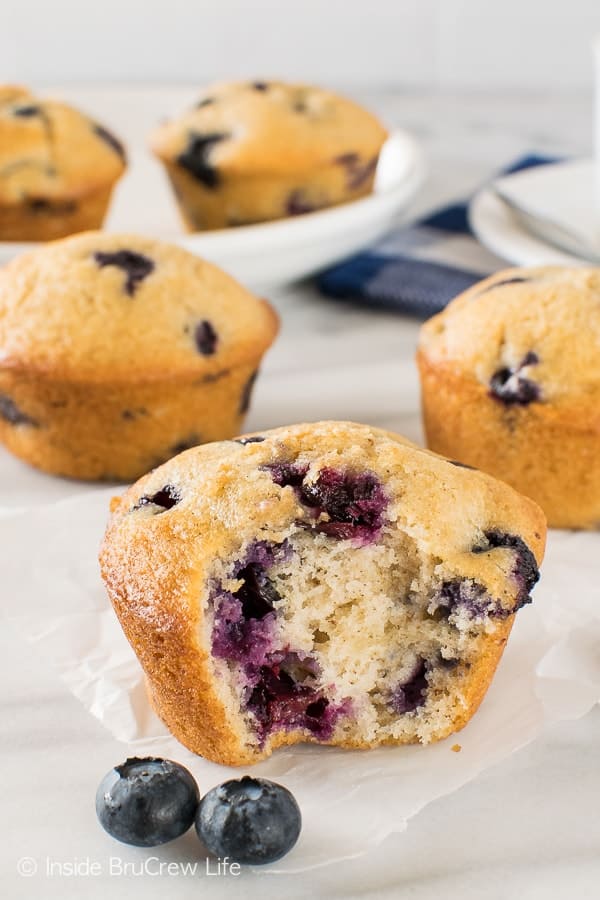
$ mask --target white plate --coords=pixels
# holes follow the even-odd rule
[[[584,235],[592,242],[594,227],[594,164],[592,160],[580,160],[571,162],[544,165],[505,177],[497,183],[517,202]],[[489,186],[476,193],[469,207],[469,220],[472,230],[481,243],[497,255],[515,264],[528,266],[552,264],[563,265],[586,265],[585,258],[559,250],[528,231],[502,201],[498,198]]]
[[[162,171],[144,150],[131,154],[130,171],[118,189],[108,223],[108,230],[139,232],[176,243],[215,263],[253,289],[280,286],[308,276],[364,248],[386,232],[408,206],[421,186],[425,176],[425,165],[422,151],[413,137],[404,131],[394,131],[384,146],[377,171],[374,193],[364,198],[333,208],[275,222],[193,234],[183,234],[175,212],[174,200],[166,188]],[[0,264],[5,262],[32,246],[32,244],[0,243]]]

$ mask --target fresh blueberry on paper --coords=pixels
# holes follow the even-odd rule
[[[216,168],[210,162],[210,155],[213,148],[216,144],[228,138],[228,134],[223,133],[197,134],[191,133],[187,147],[177,158],[177,163],[206,187],[210,189],[217,188],[219,181],[219,175]]]
[[[114,252],[103,252],[99,251],[94,254],[94,260],[101,269],[110,265],[120,269],[127,275],[124,288],[129,297],[134,295],[139,285],[155,268],[154,262],[142,254],[127,249]]]
[[[142,847],[153,847],[175,839],[188,830],[194,820],[200,797],[196,782],[188,770],[173,761],[150,757],[146,758],[129,758],[122,764],[110,770],[101,781],[96,794],[96,812],[101,825],[111,836],[124,843]]]
[[[251,865],[259,865],[275,862],[290,851],[298,839],[301,828],[301,815],[299,807],[291,793],[281,785],[264,779],[245,776],[239,780],[228,781],[210,790],[201,800],[196,814],[195,825],[199,837],[208,850],[220,858],[228,857],[236,862]]]

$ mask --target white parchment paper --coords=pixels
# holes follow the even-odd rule
[[[542,580],[534,591],[534,604],[519,612],[509,643],[494,681],[477,715],[462,732],[438,744],[351,752],[305,745],[276,752],[272,758],[252,768],[254,774],[281,781],[295,794],[303,812],[303,832],[294,852],[268,871],[293,872],[359,855],[394,831],[403,831],[409,819],[431,801],[454,790],[537,736],[548,723],[583,716],[600,697],[600,536],[596,534],[555,532],[550,535]],[[4,611],[23,634],[59,672],[66,685],[124,746],[122,756],[155,754],[175,758],[193,771],[202,793],[226,778],[241,776],[246,770],[223,768],[193,755],[169,735],[148,705],[142,672],[109,605],[98,571],[97,554],[108,512],[111,489],[93,492],[47,507],[0,519],[0,557]],[[461,752],[450,749],[459,742]]]

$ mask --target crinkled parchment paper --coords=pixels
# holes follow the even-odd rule
[[[252,768],[252,773],[283,782],[296,795],[303,812],[304,828],[296,850],[269,871],[297,871],[359,855],[394,831],[404,830],[408,820],[429,802],[453,791],[537,736],[551,722],[583,716],[600,698],[600,536],[596,534],[555,532],[550,535],[542,580],[534,592],[534,604],[520,611],[499,669],[480,711],[461,733],[435,745],[388,748],[363,752],[305,746],[279,751],[270,759]],[[0,520],[0,555],[4,612],[44,658],[57,668],[65,684],[123,745],[123,754],[170,756],[193,770],[203,792],[228,777],[239,777],[243,770],[223,768],[191,754],[170,735],[148,706],[142,673],[107,600],[98,571],[97,552],[107,518],[111,490],[102,490]],[[461,753],[450,749],[459,742]]]

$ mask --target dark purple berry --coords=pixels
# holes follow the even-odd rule
[[[125,763],[110,770],[100,783],[96,796],[96,812],[101,825],[113,837],[127,844],[143,847],[153,847],[175,839],[187,831],[194,821],[200,797],[197,785],[191,773],[182,766],[172,761],[158,758],[128,758]]]
[[[314,211],[317,207],[306,199],[302,190],[298,189],[293,191],[289,196],[286,205],[286,213],[290,216],[303,215]]]
[[[124,161],[126,160],[126,154],[124,146],[120,140],[111,132],[103,126],[95,123],[93,125],[93,130],[97,137],[104,142]]]
[[[119,268],[126,274],[125,291],[130,296],[134,295],[140,283],[151,274],[155,267],[155,263],[149,258],[139,253],[127,249],[113,252],[105,252],[99,251],[94,254],[94,260],[100,268],[111,266]]]
[[[443,582],[433,598],[435,609],[434,618],[447,618],[455,612],[461,612],[474,619],[488,616],[506,617],[512,613],[505,609],[489,595],[485,587],[471,579],[455,579],[451,581]]]
[[[243,389],[240,401],[239,413],[243,415],[247,413],[249,409],[252,396],[252,392],[258,375],[258,370],[250,376]]]
[[[263,469],[269,472],[275,484],[281,487],[291,486],[298,489],[301,486],[308,471],[308,465],[296,463],[281,462],[264,465]]]
[[[474,553],[486,552],[498,548],[508,548],[515,551],[515,566],[512,574],[520,585],[514,612],[525,605],[532,602],[530,593],[535,585],[539,580],[540,574],[534,554],[520,536],[497,531],[486,531],[485,535],[486,543],[473,549]]]
[[[38,427],[39,423],[21,410],[12,399],[6,395],[0,394],[0,418],[12,425],[26,425]]]
[[[339,539],[356,539],[362,542],[368,542],[374,540],[383,524],[383,512],[387,504],[387,499],[378,478],[370,472],[353,472],[326,467],[320,470],[314,483],[305,484],[305,477],[309,466],[296,463],[281,462],[264,465],[264,469],[269,472],[275,483],[282,487],[293,487],[301,503],[314,511],[315,522],[310,525],[317,531]],[[318,520],[323,513],[329,517],[324,521]]]
[[[41,213],[47,216],[55,215],[56,216],[63,216],[73,213],[77,208],[76,202],[72,200],[62,201],[51,201],[45,198],[37,197],[27,197],[27,206],[30,211],[34,213]]]
[[[301,828],[301,815],[299,807],[291,793],[279,784],[262,779],[245,776],[240,780],[231,780],[214,788],[205,795],[198,807],[195,825],[198,836],[207,848],[217,857],[230,859],[239,863],[253,865],[272,863],[287,854],[297,842]]]
[[[12,110],[12,114],[17,117],[24,118],[30,118],[42,115],[44,114],[40,106],[31,104],[32,105],[26,105],[14,107]]]
[[[533,351],[529,351],[525,356],[521,362],[520,365],[521,368],[526,366],[535,365],[539,363],[539,356]]]
[[[196,327],[194,333],[195,343],[199,352],[204,355],[214,355],[218,342],[218,336],[212,324],[207,320],[202,320]]]
[[[369,180],[377,168],[378,156],[362,163],[360,156],[355,153],[346,153],[336,158],[335,162],[341,165],[346,169],[347,187],[351,190],[359,188]]]
[[[265,82],[258,81],[251,84],[252,89],[259,92],[266,92],[269,88],[269,84]]]
[[[209,158],[212,150],[215,145],[229,137],[227,133],[214,133],[203,135],[191,132],[186,150],[177,157],[177,163],[206,187],[212,189],[217,187],[220,179],[216,168],[210,164]]]
[[[153,495],[145,495],[141,497],[133,508],[134,510],[149,505],[155,506],[160,508],[160,513],[170,509],[180,502],[181,498],[180,492],[171,484],[167,484]]]
[[[424,659],[420,659],[417,663],[409,679],[395,689],[392,699],[392,706],[398,714],[403,714],[411,712],[424,705],[426,701],[426,696],[428,684],[426,675],[427,673],[427,664]]]
[[[518,585],[517,597],[512,608],[507,608],[499,601],[490,596],[484,586],[470,579],[457,579],[443,583],[434,599],[438,611],[448,616],[456,611],[462,611],[472,618],[490,617],[503,619],[512,615],[525,605],[531,602],[530,592],[539,579],[539,572],[535,558],[531,550],[519,536],[495,531],[487,531],[483,543],[472,548],[472,553],[483,553],[498,548],[509,548],[515,551],[515,563],[512,574]]]
[[[540,400],[541,392],[539,385],[524,375],[521,371],[526,367],[539,364],[539,357],[531,350],[516,367],[507,367],[497,370],[493,375],[490,382],[490,394],[495,398],[506,405],[526,405]]]
[[[242,603],[242,614],[245,619],[261,619],[274,610],[276,603],[282,599],[269,579],[263,566],[257,563],[250,563],[236,576],[243,581],[242,586],[232,595]]]
[[[519,276],[514,277],[502,280],[490,285],[483,290],[480,294],[484,294],[499,287],[507,285],[522,283],[527,283],[533,279]]]
[[[291,550],[287,543],[276,545],[258,541],[249,547],[244,560],[236,564],[231,577],[243,583],[234,594],[217,585],[213,587],[212,595],[215,609],[212,643],[213,654],[218,657],[236,661],[255,668],[264,664],[266,654],[271,648],[273,617],[269,615],[280,598],[268,576],[268,569],[277,562],[286,559]]]
[[[296,661],[296,654],[288,654],[293,658],[290,672],[286,670],[287,657],[279,663],[261,667],[258,681],[247,702],[246,707],[254,716],[259,736],[263,739],[272,731],[282,728],[306,729],[321,740],[328,740],[333,732],[339,710],[314,688],[314,677],[310,671],[299,668]]]
[[[303,504],[315,510],[318,516],[324,513],[328,516],[328,521],[318,521],[315,526],[317,531],[341,539],[355,538],[365,540],[374,540],[383,523],[383,511],[387,503],[381,484],[375,475],[367,472],[358,473],[326,467],[321,469],[315,482],[311,484],[303,484],[300,490],[300,499]]]

